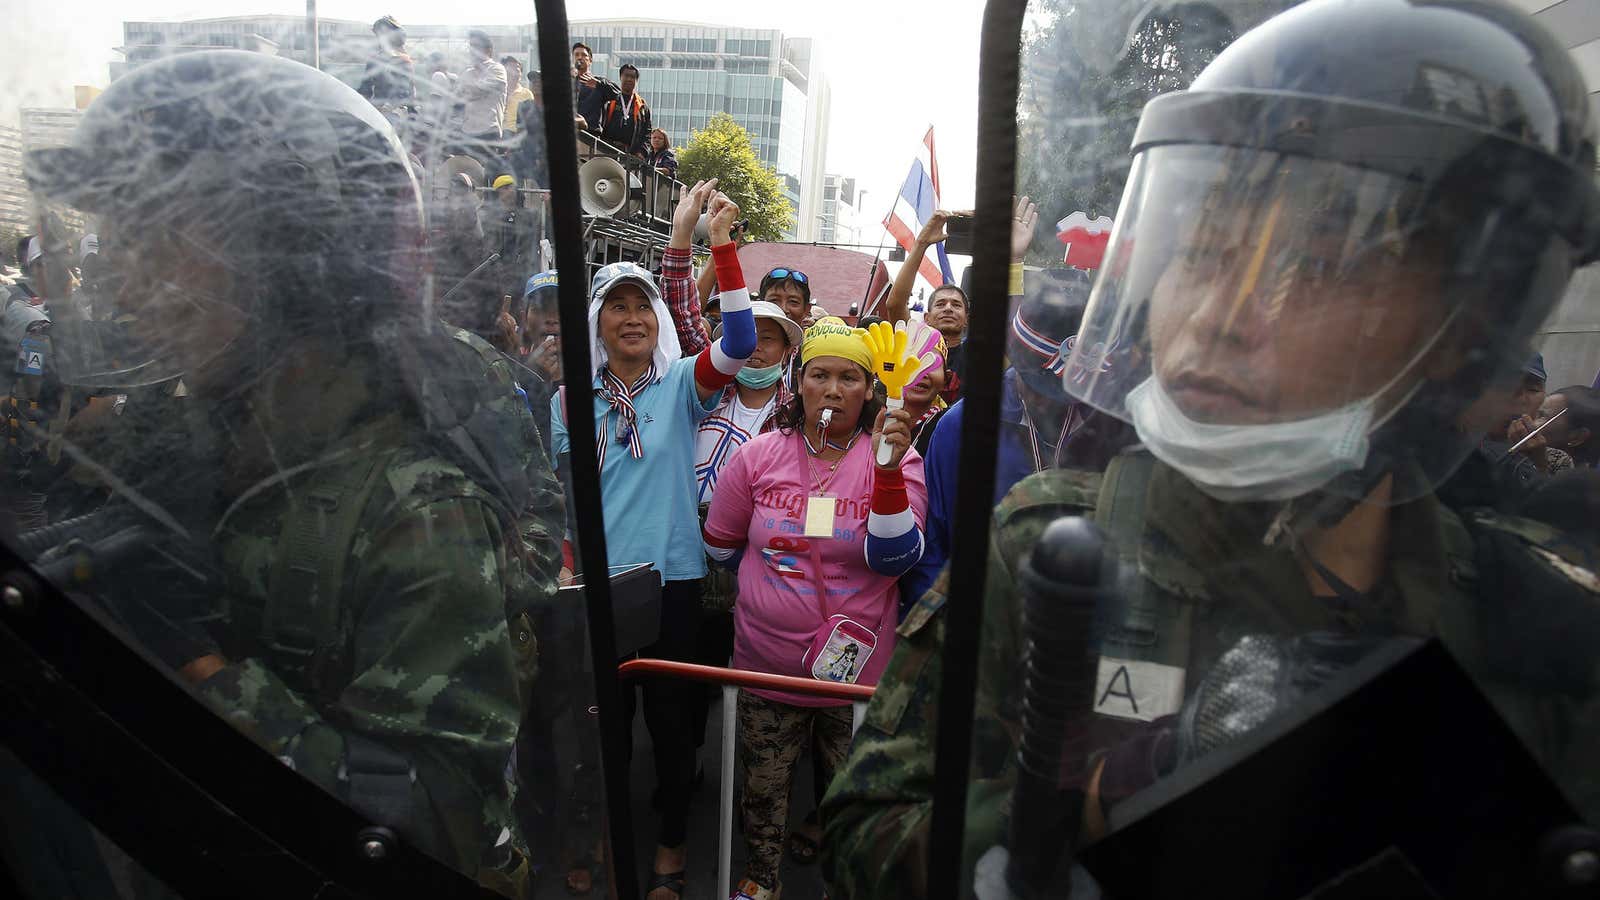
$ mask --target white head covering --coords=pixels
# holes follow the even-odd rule
[[[42,257],[43,255],[42,241],[38,235],[30,238],[26,248],[24,265],[30,265]]]
[[[80,262],[90,254],[99,252],[99,243],[97,235],[93,233],[89,233],[84,235],[79,244],[79,254]]]
[[[588,315],[589,334],[591,341],[591,360],[596,375],[609,356],[598,334],[598,317],[602,302],[612,289],[625,282],[638,283],[650,300],[657,319],[657,344],[653,357],[658,377],[664,376],[672,363],[681,357],[682,352],[675,324],[654,279],[647,270],[632,262],[608,264],[597,271],[592,281]]]

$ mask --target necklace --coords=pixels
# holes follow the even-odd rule
[[[1054,445],[1044,444],[1052,448],[1049,468],[1058,468],[1061,452],[1077,426],[1082,422],[1074,420],[1078,417],[1076,404],[1070,404],[1064,416],[1058,440]],[[1046,468],[1040,448],[1042,442],[1032,416],[1028,409],[1026,400],[1019,396],[1023,417],[1023,424],[1027,431],[1030,441],[1035,473]]]
[[[819,477],[815,464],[815,458],[821,454],[810,441],[808,434],[803,434],[807,452],[805,457],[810,475],[813,493],[820,495],[825,493],[826,489],[833,479],[840,465],[861,434],[859,427],[843,446],[828,440],[825,446],[845,451],[827,466],[825,478]]]

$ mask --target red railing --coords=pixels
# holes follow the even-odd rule
[[[627,661],[619,665],[619,676],[625,681],[634,678],[657,675],[728,686],[780,691],[857,702],[868,702],[874,694],[874,686],[841,683],[736,669],[648,658]]]

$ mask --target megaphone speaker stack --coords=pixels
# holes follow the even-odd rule
[[[443,168],[447,179],[453,178],[457,173],[466,173],[472,180],[475,188],[482,188],[487,186],[485,169],[481,163],[469,156],[461,155],[455,155],[444,159]]]
[[[579,169],[579,179],[581,206],[586,215],[613,217],[623,212],[627,208],[630,197],[629,174],[622,164],[612,158],[596,157],[582,164]]]

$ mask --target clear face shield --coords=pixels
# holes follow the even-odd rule
[[[201,124],[221,116],[215,84],[166,84],[140,113],[123,117],[126,147],[43,150],[24,161],[35,205],[48,211],[67,242],[97,235],[93,265],[48,295],[62,383],[86,388],[123,390],[161,384],[199,373],[249,335],[261,339],[256,357],[300,334],[343,329],[364,317],[343,313],[381,302],[380,317],[417,315],[415,298],[426,301],[426,286],[419,278],[421,217],[414,174],[404,169],[404,153],[375,111],[360,107],[330,110],[322,97],[295,98],[286,91],[264,92],[259,105],[296,118],[277,145],[263,144],[258,158],[245,149],[258,145],[249,134],[220,134]]]
[[[72,277],[72,289],[47,297],[57,373],[63,383],[92,390],[148,387],[173,381],[213,360],[248,328],[248,313],[227,299],[226,268],[216,263],[221,256],[217,244],[179,227],[145,231],[113,217],[80,214],[72,218],[98,230],[101,246],[92,273]]]
[[[1184,145],[1156,147],[1138,155],[1095,290],[1063,377],[1068,393],[1133,425],[1151,451],[1223,500],[1284,500],[1323,487],[1369,465],[1375,434],[1433,379],[1447,378],[1463,363],[1450,327],[1456,317],[1436,220],[1424,223],[1416,213],[1424,186],[1395,176],[1321,160],[1247,149]],[[1464,423],[1440,423],[1438,430],[1402,436],[1428,448],[1386,465],[1403,476],[1402,495],[1421,493],[1453,469],[1473,442]]]

